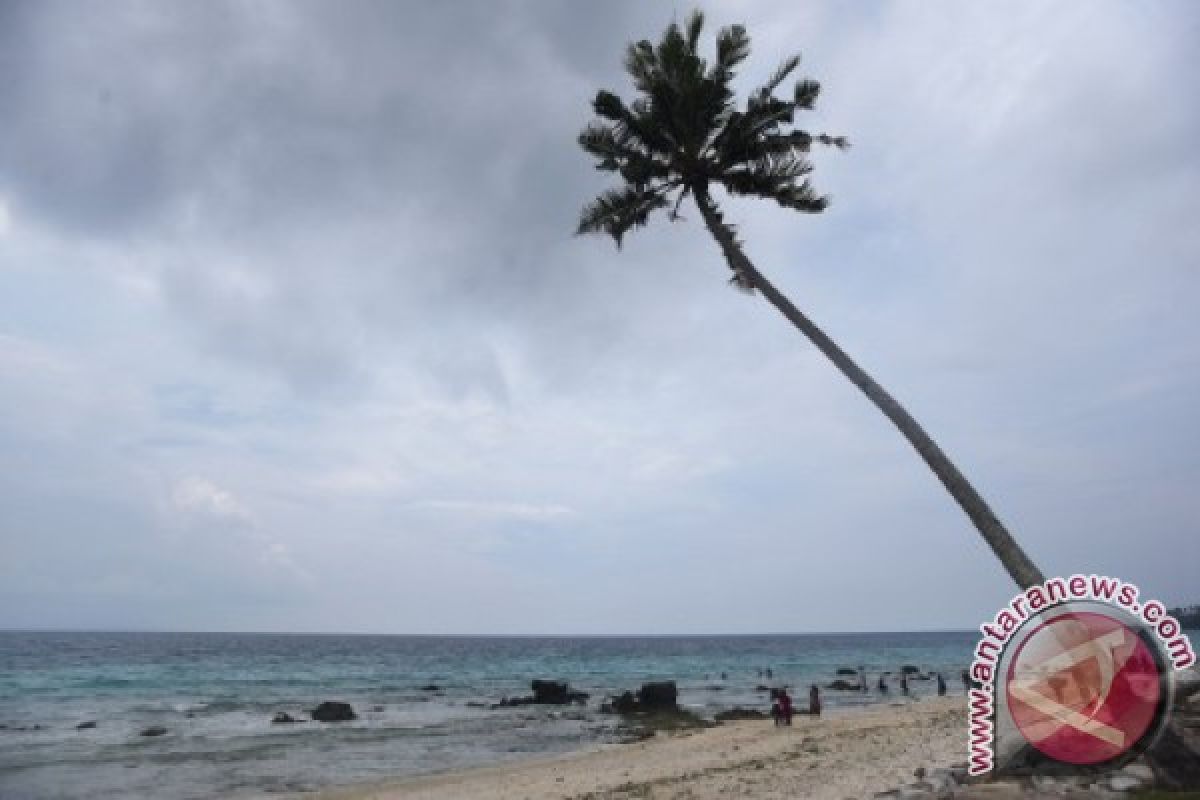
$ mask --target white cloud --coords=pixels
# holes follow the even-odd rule
[[[574,513],[569,507],[557,504],[543,504],[516,502],[487,502],[460,500],[426,500],[409,504],[412,509],[453,513],[482,518],[510,518],[531,521],[547,520],[569,516]]]
[[[248,522],[252,520],[250,512],[233,493],[204,478],[196,477],[188,477],[177,482],[173,488],[171,498],[175,508],[186,513],[199,514],[218,518]]]

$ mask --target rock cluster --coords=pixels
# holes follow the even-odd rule
[[[312,719],[316,721],[326,722],[349,721],[357,719],[357,715],[347,702],[327,701],[319,704],[311,713]]]
[[[673,712],[678,710],[678,691],[675,681],[645,683],[637,692],[625,691],[601,707],[601,711],[628,714],[643,712]]]
[[[560,705],[575,704],[582,705],[586,703],[589,697],[588,693],[571,690],[568,683],[560,681],[536,679],[531,682],[532,695],[522,697],[504,698],[492,708],[531,705]]]

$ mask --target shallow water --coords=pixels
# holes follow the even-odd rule
[[[663,637],[447,637],[146,633],[0,633],[0,765],[0,798],[151,797],[172,799],[307,789],[460,767],[567,750],[613,739],[616,720],[597,711],[605,696],[655,679],[677,680],[682,704],[706,715],[733,706],[767,706],[758,684],[792,684],[802,706],[807,685],[832,681],[836,668],[865,666],[872,685],[879,672],[910,664],[945,674],[952,692],[962,691],[958,677],[978,637],[970,632],[765,636]],[[531,678],[557,678],[593,695],[586,707],[522,707],[491,710],[467,706],[527,694]],[[280,710],[308,720],[307,711],[326,698],[350,702],[361,717],[352,723],[272,725],[269,719]],[[824,691],[826,708],[880,702],[879,693]],[[147,739],[137,734],[152,724],[168,728],[167,735]],[[913,681],[915,696],[934,693],[934,681]],[[76,730],[77,723],[96,720],[96,729]],[[429,683],[443,688],[438,693],[420,689]],[[773,680],[759,673],[769,666]]]

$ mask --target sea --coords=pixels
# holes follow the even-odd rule
[[[435,772],[570,751],[622,739],[620,719],[599,710],[606,698],[649,681],[675,680],[682,705],[705,717],[733,707],[769,708],[764,686],[792,685],[798,706],[805,707],[808,686],[831,684],[838,669],[865,669],[871,692],[823,690],[822,699],[830,714],[880,703],[910,702],[936,692],[935,680],[913,680],[909,699],[901,696],[896,675],[886,696],[875,688],[880,673],[912,664],[928,675],[943,672],[951,693],[963,693],[961,676],[979,634],[967,632],[705,636],[493,637],[197,633],[0,632],[0,797],[4,800],[261,797]],[[561,680],[590,695],[587,705],[491,707],[503,699],[527,695],[535,678]],[[338,723],[312,722],[308,712],[326,699],[351,703],[359,719]],[[305,721],[293,724],[272,724],[278,711]],[[154,725],[167,733],[149,738],[139,734]]]

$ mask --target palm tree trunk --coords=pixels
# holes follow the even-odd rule
[[[718,243],[740,286],[758,290],[844,374],[894,424],[923,459],[964,511],[1015,582],[1023,589],[1044,582],[1044,577],[983,499],[932,439],[903,407],[862,369],[831,339],[800,311],[759,272],[744,253],[705,187],[692,187],[696,203],[707,227]]]

